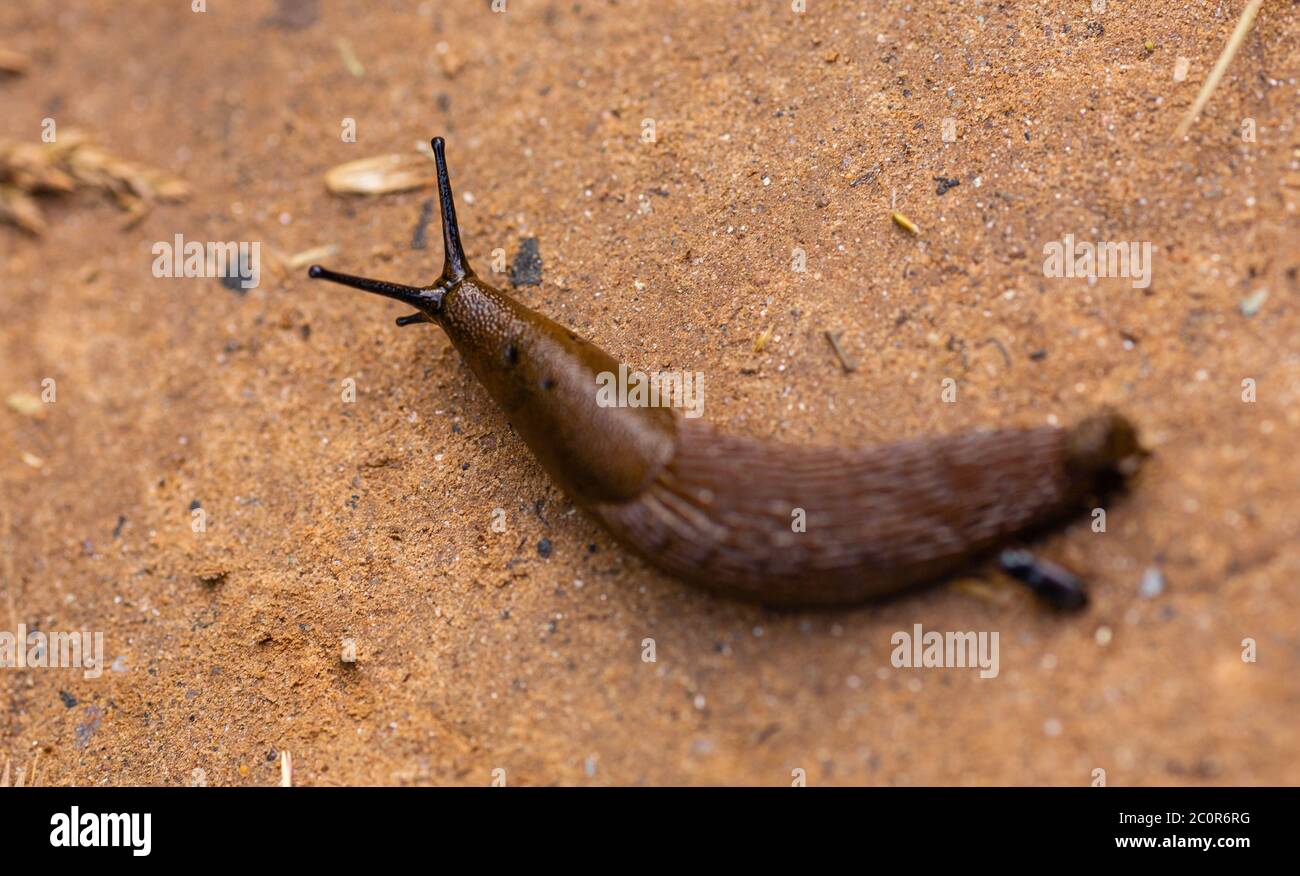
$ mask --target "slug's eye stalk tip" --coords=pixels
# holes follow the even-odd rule
[[[324,268],[317,264],[309,266],[308,273],[308,277],[314,279],[320,278],[324,272]]]

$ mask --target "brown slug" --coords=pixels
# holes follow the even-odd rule
[[[484,282],[469,268],[462,248],[441,138],[433,139],[446,259],[441,275],[427,287],[415,287],[350,276],[312,265],[308,275],[392,298],[417,308],[397,324],[438,323],[546,470],[574,501],[602,523],[617,540],[665,572],[717,591],[771,605],[800,606],[855,603],[941,577],[1082,509],[1084,500],[1121,481],[1142,454],[1133,425],[1115,412],[1103,412],[1067,429],[1052,427],[988,430],[853,449],[777,445],[725,434],[666,407],[610,407],[597,403],[598,374],[619,372],[619,362],[598,347]]]

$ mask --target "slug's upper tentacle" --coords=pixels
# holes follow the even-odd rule
[[[441,137],[434,137],[431,142],[435,158],[437,180],[439,190],[444,246],[444,264],[442,278],[452,283],[461,279],[471,272],[462,246],[458,222],[456,217],[454,199],[445,157],[445,140]]]

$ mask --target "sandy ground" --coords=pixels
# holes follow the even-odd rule
[[[1243,2],[1028,2],[831,2],[636,2],[450,2],[211,2],[202,14],[182,3],[73,1],[0,5],[0,42],[33,58],[28,75],[0,80],[0,137],[38,140],[43,117],[83,129],[113,151],[181,174],[197,192],[126,229],[114,206],[89,192],[44,202],[51,229],[41,240],[0,226],[0,395],[35,394],[53,377],[58,399],[32,414],[0,406],[1,628],[102,631],[111,672],[0,669],[0,755],[47,784],[187,784],[274,784],[289,750],[298,784],[489,784],[500,769],[509,784],[789,784],[800,769],[810,784],[1089,784],[1101,769],[1109,785],[1299,783],[1300,357],[1297,352],[1300,5],[1270,1],[1202,118],[1182,143],[1171,134],[1232,29]],[[323,171],[343,161],[410,148],[445,134],[470,258],[481,269],[536,237],[543,281],[516,294],[638,368],[700,370],[707,376],[706,418],[735,431],[796,442],[863,443],[994,424],[1069,423],[1107,403],[1129,413],[1155,451],[1130,497],[1111,506],[1104,535],[1082,520],[1037,547],[1087,577],[1094,599],[1085,614],[1060,618],[990,570],[902,599],[852,610],[778,613],[693,592],[624,553],[551,484],[437,330],[393,327],[400,306],[266,269],[260,286],[240,295],[212,279],[157,279],[151,273],[155,240],[258,241],[285,254],[336,243],[332,267],[418,284],[433,279],[441,258],[435,223],[427,249],[410,245],[429,191],[344,201],[324,191]],[[1064,237],[1153,243],[1152,283],[1044,277],[1042,246]],[[891,635],[919,623],[927,630],[999,632],[1001,673],[892,667]],[[835,331],[858,369],[844,373],[823,334]],[[348,38],[365,73],[351,75],[336,44]],[[921,227],[913,238],[889,221],[894,206]],[[340,662],[344,637],[357,642],[357,663]],[[1139,590],[1146,569],[1159,569],[1163,586]],[[943,379],[957,381],[957,403],[940,401]],[[341,140],[343,119],[356,119],[357,143]],[[791,271],[793,248],[806,251],[807,272]]]

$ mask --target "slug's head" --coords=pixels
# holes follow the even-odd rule
[[[441,209],[445,258],[441,275],[431,284],[424,287],[416,287],[376,280],[335,272],[314,264],[309,269],[308,276],[313,279],[323,279],[404,302],[416,308],[417,312],[397,319],[397,325],[402,326],[425,322],[435,322],[442,311],[444,297],[455,290],[459,283],[474,274],[467,263],[461,241],[445,157],[443,137],[432,139]]]

